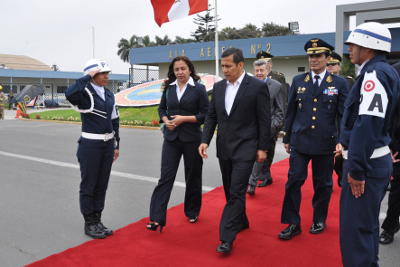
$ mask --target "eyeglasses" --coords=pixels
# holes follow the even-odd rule
[[[329,63],[325,66],[333,66],[338,65],[338,63]]]

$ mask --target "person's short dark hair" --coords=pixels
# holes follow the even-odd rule
[[[241,49],[233,47],[227,49],[221,54],[221,58],[223,58],[227,57],[231,55],[233,55],[233,60],[235,64],[237,64],[241,62],[244,62],[244,58],[243,51]]]

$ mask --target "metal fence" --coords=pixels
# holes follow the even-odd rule
[[[159,80],[159,70],[150,69],[130,68],[129,71],[129,81],[128,88],[141,84],[148,82]]]

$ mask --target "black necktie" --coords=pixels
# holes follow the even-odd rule
[[[314,94],[317,93],[318,89],[319,89],[319,85],[318,81],[320,77],[317,75],[315,75],[314,78],[315,78],[314,89]]]

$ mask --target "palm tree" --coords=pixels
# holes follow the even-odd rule
[[[132,36],[129,40],[129,42],[127,39],[123,38],[119,41],[118,46],[119,49],[117,53],[120,57],[123,62],[129,62],[129,51],[130,49],[140,47],[138,44],[137,39],[138,38],[136,35],[132,35]]]
[[[143,45],[144,47],[148,47],[155,46],[155,44],[152,40],[151,42],[149,35],[145,35],[147,36],[142,37]]]
[[[161,38],[157,36],[155,36],[156,42],[155,46],[156,45],[157,46],[168,45],[172,43],[171,39],[167,36],[169,35],[165,35],[164,38]]]

